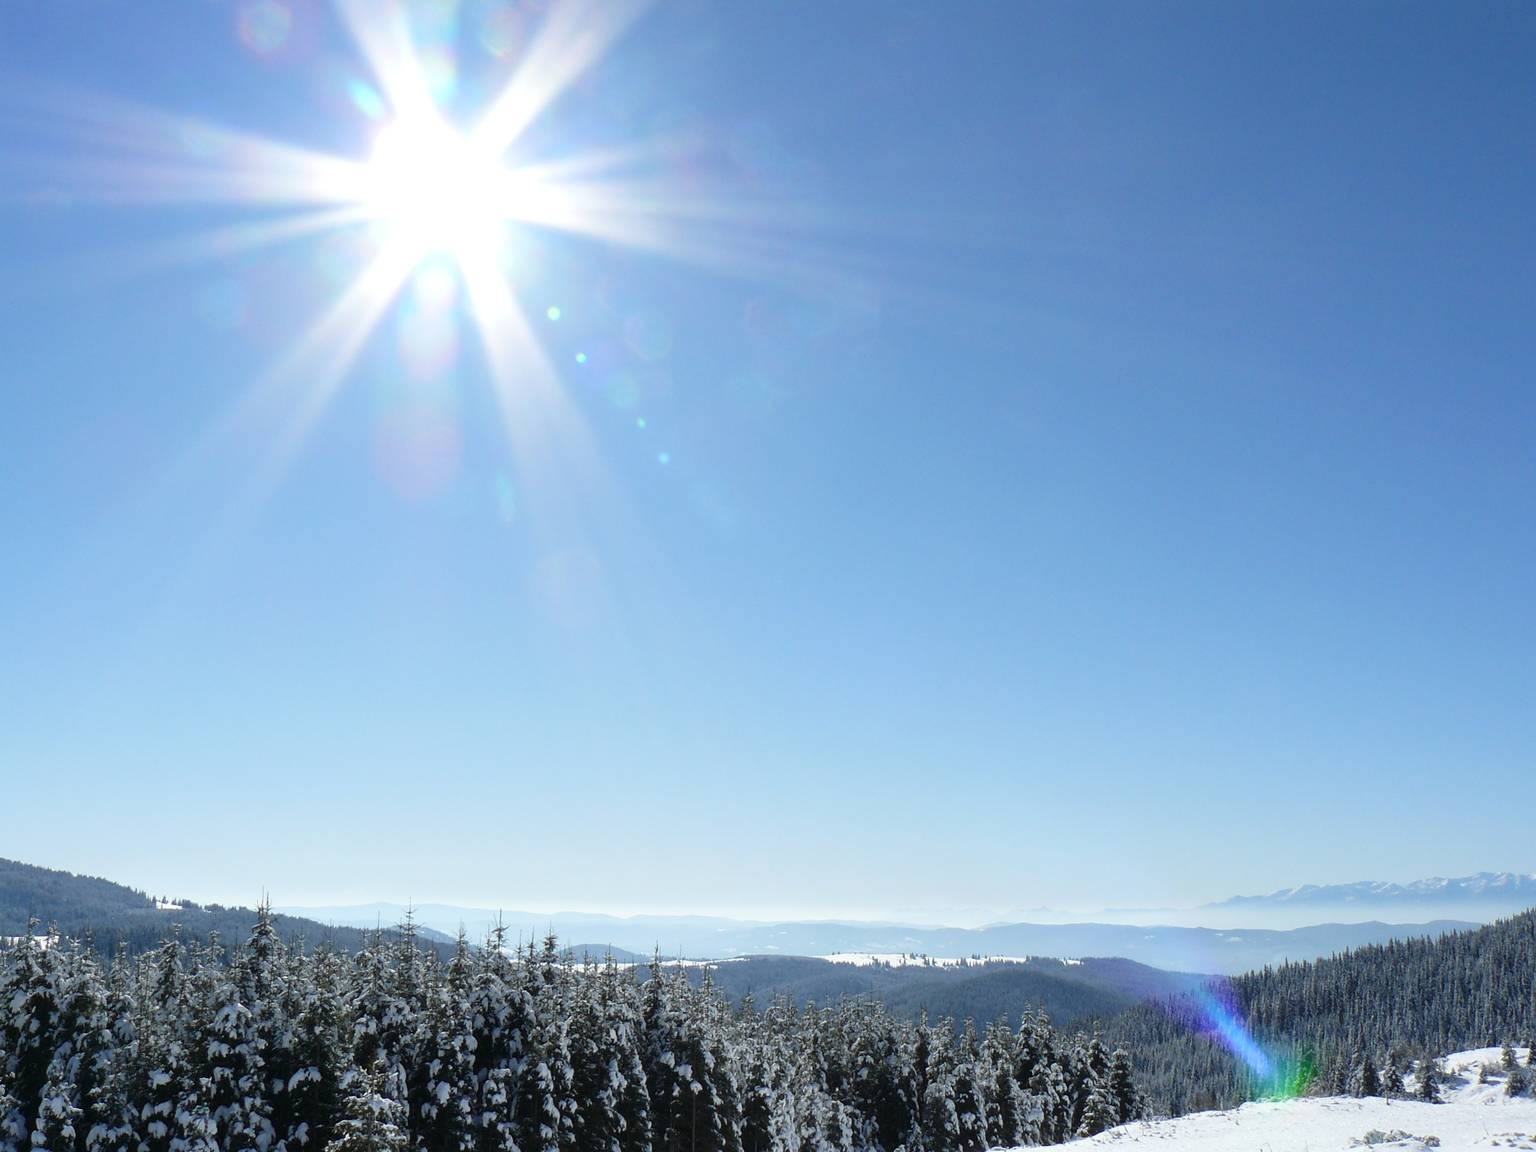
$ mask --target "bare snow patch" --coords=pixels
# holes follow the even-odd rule
[[[1426,1148],[1452,1152],[1492,1149],[1536,1150],[1536,1097],[1508,1098],[1504,1093],[1505,1072],[1498,1068],[1501,1048],[1486,1048],[1457,1053],[1443,1059],[1442,1104],[1426,1103],[1411,1099],[1308,1098],[1248,1103],[1234,1110],[1194,1114],[1170,1120],[1143,1121],[1119,1127],[1074,1145],[1085,1149],[1106,1148],[1123,1149],[1158,1148],[1168,1152],[1238,1152],[1256,1148],[1268,1152],[1343,1152],[1364,1148],[1418,1152]],[[1478,1084],[1478,1071],[1484,1065],[1490,1066],[1489,1083]],[[1528,1051],[1516,1049],[1523,1072]]]
[[[957,968],[978,967],[990,964],[1023,964],[1047,960],[1069,966],[1081,965],[1081,960],[1024,956],[994,956],[938,957],[917,953],[889,953],[839,952],[819,957],[829,962],[861,967],[874,966],[892,967]]]

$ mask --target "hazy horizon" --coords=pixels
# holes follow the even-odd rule
[[[1280,907],[1269,905],[1222,907],[1223,902],[1236,898],[1259,899],[1303,885],[1284,885],[1258,893],[1227,892],[1193,905],[1153,904],[1137,908],[1110,904],[1075,907],[1018,905],[981,908],[956,905],[922,907],[907,905],[862,908],[856,904],[816,906],[713,907],[655,904],[633,907],[611,904],[564,904],[530,895],[524,899],[445,897],[383,893],[368,890],[321,892],[302,900],[260,884],[257,896],[199,892],[185,884],[153,885],[129,876],[94,873],[50,860],[27,860],[37,866],[92,875],[140,889],[156,897],[250,907],[264,898],[279,910],[336,923],[340,913],[372,908],[433,910],[438,909],[493,915],[499,912],[526,917],[612,918],[621,920],[670,919],[717,919],[745,923],[806,922],[842,922],[974,929],[999,924],[1028,923],[1051,925],[1082,923],[1225,929],[1258,928],[1280,930],[1330,923],[1388,922],[1409,924],[1441,920],[1487,921],[1519,909],[1510,902],[1473,898],[1450,902],[1396,901],[1379,904],[1311,903]],[[1405,884],[1440,877],[1412,876],[1385,878],[1377,876],[1322,881],[1326,885],[1378,882]],[[1509,870],[1483,869],[1487,875]]]

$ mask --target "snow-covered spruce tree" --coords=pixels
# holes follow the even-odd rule
[[[1384,1060],[1381,1081],[1382,1095],[1391,1098],[1401,1097],[1405,1090],[1405,1085],[1402,1067],[1402,1061],[1390,1053]]]
[[[1439,1102],[1441,1098],[1440,1086],[1441,1072],[1438,1059],[1427,1054],[1417,1062],[1415,1095],[1417,1099],[1427,1102]]]
[[[981,1073],[984,1089],[987,1147],[1015,1147],[1023,1144],[1023,1118],[1027,1111],[1027,1094],[1014,1079],[1014,1037],[1005,1019],[999,1019],[988,1026],[982,1040]]]
[[[1116,1049],[1111,1057],[1108,1081],[1109,1091],[1115,1103],[1117,1125],[1140,1118],[1144,1109],[1140,1095],[1135,1086],[1131,1058],[1124,1049]]]
[[[917,1127],[917,1091],[903,1029],[871,1001],[846,1001],[839,1009],[845,1023],[843,1033],[848,1051],[848,1096],[865,1123],[861,1143],[889,1150],[916,1143],[920,1136]],[[744,1078],[750,1092],[752,1076]]]
[[[577,1147],[584,1152],[619,1152],[621,1136],[624,1126],[620,1108],[624,1085],[607,1019],[606,1006],[599,996],[591,994],[597,985],[596,968],[588,961],[583,970],[581,985],[584,994],[577,997],[569,1032],[569,1047],[573,1071],[573,1088],[576,1104],[575,1125]]]
[[[534,1008],[529,1047],[520,1065],[514,1107],[519,1152],[561,1152],[561,1100],[555,1076],[550,1066],[546,1045],[549,1035],[544,1014],[550,1007],[543,985],[542,973],[533,946],[531,942],[520,959],[519,979]]]
[[[29,923],[27,934],[12,952],[8,970],[0,987],[0,1067],[6,1079],[3,1101],[7,1111],[0,1118],[0,1147],[20,1152],[29,1146],[36,1127],[44,1088],[48,1084],[55,1045],[60,992],[58,940],[38,937],[36,921]]]
[[[418,1048],[424,1062],[421,1078],[423,1085],[417,1120],[419,1146],[426,1152],[471,1152],[475,1145],[473,1115],[477,1092],[475,1068],[476,1039],[472,1006],[473,976],[467,939],[461,930],[445,978],[432,988]]]
[[[55,975],[57,1008],[50,1040],[52,1053],[31,1141],[34,1148],[66,1149],[85,1148],[87,1129],[84,1108],[103,1070],[103,1049],[110,1048],[111,1036],[104,1014],[104,989],[94,953],[77,941],[54,944],[59,959]]]
[[[138,1005],[135,999],[132,970],[123,949],[119,949],[107,974],[100,1016],[102,1021],[101,1048],[92,1061],[95,1066],[93,1085],[82,1104],[85,1114],[81,1122],[84,1129],[83,1152],[130,1152],[137,1148],[139,1140],[131,1093],[138,1053]]]
[[[740,1119],[729,1069],[720,1046],[711,1043],[709,997],[691,990],[679,968],[672,1000],[679,1006],[681,1026],[672,1032],[672,1094],[668,1106],[661,1152],[740,1152]],[[834,1130],[840,1125],[841,1115],[824,1109],[825,1123]],[[836,1131],[828,1132],[833,1147],[841,1147],[841,1134]]]
[[[986,1107],[981,1080],[981,1053],[973,1021],[966,1019],[956,1051],[952,1084],[952,1091],[958,1128],[956,1148],[960,1152],[980,1152],[987,1147]]]
[[[1505,1095],[1512,1098],[1521,1096],[1526,1093],[1528,1081],[1524,1070],[1517,1067],[1508,1072],[1505,1083]]]
[[[382,1032],[383,1022],[390,997],[388,985],[389,977],[381,932],[375,931],[367,937],[367,944],[352,956],[343,993],[343,1018],[351,1021],[350,1035],[344,1038],[349,1050],[350,1064],[357,1069],[372,1069],[383,1055]]]
[[[576,991],[570,1026],[570,1049],[574,1080],[576,1144],[580,1152],[651,1152],[650,1106],[640,1042],[640,1018],[631,983],[624,981],[610,955],[601,967],[586,961]]]
[[[391,1074],[381,1058],[372,1067],[357,1071],[350,1079],[343,1103],[343,1117],[335,1126],[333,1139],[328,1146],[329,1152],[402,1152],[410,1146],[405,1126],[405,1106],[387,1084]]]
[[[555,935],[551,931],[543,939],[539,961],[538,1016],[537,1046],[549,1073],[554,1105],[558,1119],[555,1145],[559,1152],[575,1152],[576,1137],[575,1122],[577,1107],[574,1092],[574,1069],[571,1056],[569,1030],[571,1018],[572,976],[569,964],[562,962]]]
[[[290,966],[287,948],[277,932],[269,902],[264,898],[257,907],[255,925],[231,963],[231,976],[237,998],[247,1011],[250,1043],[261,1061],[257,1093],[259,1097],[256,1139],[264,1150],[287,1140],[295,1127],[289,1086],[297,1087],[300,1070],[295,1049],[294,1022],[302,1006],[304,974]]]
[[[291,1055],[286,1066],[292,1069],[281,1083],[274,1120],[286,1152],[326,1148],[341,1111],[342,1080],[352,1068],[344,1053],[343,1018],[346,971],[342,959],[332,949],[321,947],[307,963],[300,951],[290,955],[287,985],[286,1010],[290,1025]]]
[[[788,1093],[788,1061],[780,1041],[782,1031],[779,1022],[785,1009],[782,1004],[772,1006],[760,1017],[755,1016],[749,996],[744,1009],[744,1024],[747,1031],[746,1064],[744,1068],[743,1111],[741,1137],[743,1152],[789,1152],[790,1142],[783,1126],[783,1102]]]
[[[193,1076],[190,1046],[191,1009],[189,985],[183,966],[183,950],[178,934],[173,932],[150,959],[140,965],[139,1038],[130,1076],[133,1125],[140,1137],[139,1152],[169,1152],[175,1132],[177,1105]]]
[[[808,1007],[801,1021],[804,1030],[791,1088],[795,1120],[792,1147],[800,1152],[849,1152],[853,1145],[854,1127],[828,1087],[828,1064],[824,1051],[823,1021],[813,1005]]]
[[[30,1143],[34,1152],[73,1152],[77,1142],[77,1123],[81,1115],[76,1087],[68,1067],[69,1062],[66,1056],[52,1060],[39,1100],[39,1105]]]
[[[933,1152],[956,1152],[960,1147],[961,1127],[955,1099],[955,1050],[953,1021],[945,1017],[927,1032],[926,1090],[923,1108],[924,1132],[928,1148]]]
[[[213,1126],[206,1134],[222,1152],[265,1152],[276,1144],[263,1048],[252,1013],[242,999],[237,972],[219,969],[212,951],[201,953],[193,987],[199,990],[201,1002],[194,1005],[193,1035],[198,1046],[194,1057],[199,1074],[199,1097]],[[200,1117],[199,1105],[190,1102],[185,1108],[188,1115]]]
[[[0,1149],[4,1152],[16,1152],[29,1145],[29,1135],[21,1127],[22,1120],[19,1103],[11,1092],[8,1082],[0,1077]]]
[[[1348,1087],[1349,1094],[1356,1097],[1373,1097],[1381,1094],[1381,1086],[1379,1074],[1374,1060],[1369,1050],[1363,1050],[1358,1053]]]
[[[1075,1136],[1090,1137],[1106,1130],[1119,1122],[1117,1103],[1105,1082],[1096,1078],[1087,1081],[1087,1097],[1081,1110],[1081,1116]]]
[[[1517,1067],[1517,1060],[1515,1051],[1512,1045],[1506,1042],[1502,1047],[1500,1063],[1501,1069],[1505,1071],[1510,1071]]]
[[[506,929],[498,924],[492,931],[476,959],[471,1007],[475,1044],[475,1079],[477,1096],[473,1118],[476,1152],[519,1152],[514,1115],[519,1073],[527,1047],[533,1013],[532,1001],[517,980],[506,951]]]
[[[1095,1028],[1091,1036],[1078,1035],[1073,1046],[1067,1072],[1071,1105],[1070,1133],[1074,1135],[1082,1135],[1085,1115],[1094,1096],[1108,1095],[1108,1083],[1110,1055],[1099,1030]],[[1101,1102],[1100,1109],[1108,1109],[1110,1115],[1114,1110]]]
[[[620,1152],[653,1152],[653,1133],[650,1096],[645,1074],[643,1029],[638,990],[633,980],[624,978],[610,955],[597,978],[601,1016],[607,1023],[611,1058],[620,1084],[618,1103],[619,1118],[622,1122],[619,1136]]]
[[[1054,1038],[1042,1012],[1036,1022],[1036,1041],[1040,1046],[1040,1055],[1035,1063],[1029,1086],[1032,1100],[1040,1113],[1040,1143],[1046,1145],[1062,1143],[1073,1135],[1070,1125],[1071,1112],[1066,1076],[1054,1050]]]

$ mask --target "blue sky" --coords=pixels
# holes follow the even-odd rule
[[[1536,15],[1522,5],[662,4],[646,14],[512,145],[514,161],[638,148],[682,212],[661,251],[512,225],[507,280],[550,363],[556,421],[509,438],[463,287],[452,320],[421,328],[422,300],[460,274],[441,256],[384,312],[306,435],[278,454],[306,377],[241,406],[362,268],[370,240],[355,227],[220,256],[199,236],[291,211],[278,204],[176,202],[139,153],[191,172],[222,162],[189,117],[362,162],[387,119],[353,82],[378,83],[334,11],[280,3],[147,6],[128,17],[71,1],[0,12],[0,540],[0,853],[198,898],[298,903],[410,898],[529,908],[958,918],[1034,908],[1190,902],[1299,883],[1536,868],[1527,794],[1536,737],[1536,431],[1531,43]],[[414,10],[418,35],[455,49],[456,86],[438,77],[446,116],[465,126],[521,65],[540,13],[467,2]]]

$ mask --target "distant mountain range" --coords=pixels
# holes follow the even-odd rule
[[[808,921],[766,922],[703,916],[611,916],[591,913],[506,911],[421,904],[411,910],[421,938],[442,945],[462,928],[476,944],[499,918],[510,942],[539,938],[550,932],[588,952],[716,959],[747,956],[824,957],[844,953],[901,954],[932,957],[1051,958],[1121,957],[1171,972],[1236,973],[1288,961],[1311,959],[1370,944],[1455,931],[1536,903],[1536,875],[1484,872],[1476,876],[1402,884],[1367,883],[1293,888],[1263,896],[1239,897],[1206,907],[1213,924],[1222,916],[1309,920],[1289,929],[1118,923],[1010,923],[964,928],[872,922]],[[120,942],[133,949],[152,946],[177,924],[187,937],[202,938],[215,931],[228,944],[248,933],[254,910],[159,897],[111,882],[0,859],[0,936],[21,935],[31,917],[71,935],[87,933],[109,950]],[[277,909],[282,935],[355,950],[373,928],[391,929],[406,917],[406,905],[382,903],[359,906]]]
[[[639,916],[627,918],[586,913],[505,911],[420,904],[411,909],[416,922],[449,934],[462,927],[472,940],[480,940],[497,920],[507,927],[509,940],[538,938],[551,930],[562,939],[582,942],[595,955],[608,948],[627,953],[708,959],[748,956],[824,957],[840,953],[911,954],[938,957],[1125,957],[1156,968],[1182,972],[1235,973],[1282,962],[1311,959],[1367,944],[1442,933],[1475,926],[1474,922],[1445,919],[1421,923],[1327,923],[1286,930],[1211,928],[1090,923],[1060,924],[1000,924],[971,929],[882,923],[822,921],[759,922],[710,917]],[[352,908],[296,908],[287,910],[325,922],[361,927],[399,923],[408,911],[404,905],[374,904]]]
[[[1404,884],[1376,881],[1329,885],[1307,885],[1275,891],[1265,895],[1235,897],[1207,906],[1213,908],[1234,908],[1314,906],[1380,909],[1406,905],[1503,905],[1513,912],[1536,906],[1536,874],[1481,872],[1473,875],[1456,878],[1430,878]]]

